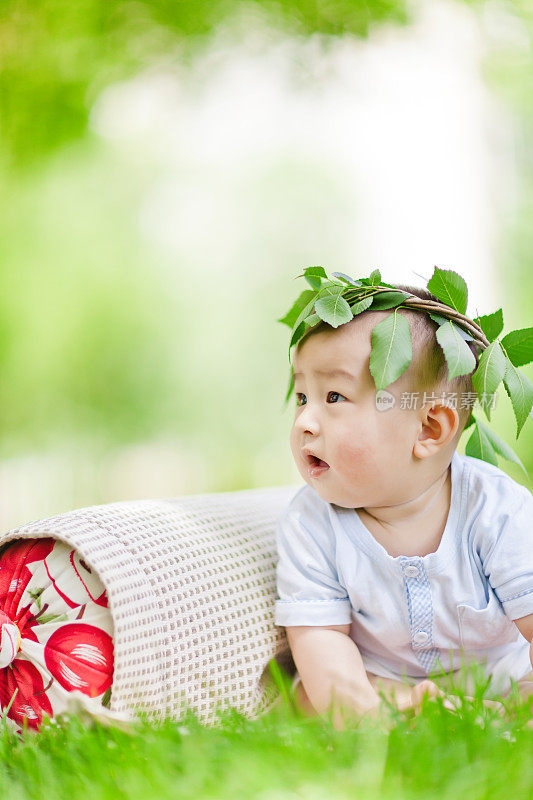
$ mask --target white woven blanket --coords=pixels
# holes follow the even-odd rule
[[[183,496],[176,499],[121,502],[85,508],[24,525],[0,535],[0,545],[13,539],[52,536],[76,548],[84,560],[97,572],[105,585],[114,625],[114,672],[110,711],[134,713],[140,710],[157,719],[167,715],[179,718],[185,707],[191,708],[206,725],[215,721],[217,708],[231,706],[251,717],[269,708],[277,693],[269,678],[268,661],[274,657],[285,666],[292,664],[284,630],[274,625],[275,577],[275,519],[300,487],[295,485],[220,493]]]

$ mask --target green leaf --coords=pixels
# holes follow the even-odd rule
[[[111,688],[108,688],[101,699],[100,702],[104,707],[110,708],[111,696]]]
[[[476,317],[472,320],[477,323],[489,341],[490,343],[499,336],[503,329],[504,325],[502,307],[492,314]]]
[[[319,290],[322,284],[322,278],[327,279],[327,275],[323,267],[319,266],[314,267],[309,267],[304,270],[304,275],[305,279],[309,284],[315,291]]]
[[[463,278],[456,272],[452,270],[442,270],[435,266],[434,272],[427,285],[427,289],[443,303],[453,308],[460,313],[465,314],[467,305],[467,286]]]
[[[472,381],[480,403],[487,417],[490,422],[490,410],[493,400],[493,395],[504,375],[506,367],[504,354],[497,339],[486,348],[482,352],[479,359],[478,366],[472,375]]]
[[[371,278],[359,278],[361,286],[372,287],[376,285],[372,283]],[[381,280],[378,287],[382,288],[385,287],[395,291],[399,291],[397,286],[392,285],[385,282]]]
[[[290,357],[290,348],[304,335],[305,329],[304,321],[314,309],[315,302],[318,294],[307,289],[307,291],[311,293],[311,301],[302,309],[293,326],[289,347],[289,359]]]
[[[454,319],[453,323],[456,327],[459,333],[465,341],[474,341],[474,337],[466,330],[461,327],[460,323],[455,320]],[[431,319],[439,325],[441,325],[449,321],[449,318],[441,314],[432,312],[429,315]]]
[[[292,365],[291,365],[287,392],[286,393],[284,401],[285,405],[288,403],[291,394],[295,384],[294,371]]]
[[[312,296],[310,301],[302,310],[296,320],[293,327],[289,348],[289,359],[291,347],[296,344],[306,331],[306,327],[303,323],[316,306],[317,298],[331,295],[335,297],[347,289],[344,285],[340,286],[330,282],[323,284],[319,292],[313,292],[310,289]],[[308,269],[323,269],[318,267]]]
[[[448,380],[452,380],[454,377],[471,373],[475,369],[476,363],[475,357],[460,332],[458,328],[451,320],[448,320],[439,327],[436,332],[436,338],[438,343],[443,351],[447,363],[448,371]]]
[[[312,276],[316,276],[327,279],[328,278],[327,274],[325,270],[322,266],[314,266],[305,268],[304,273],[304,277]]]
[[[381,281],[381,274],[379,269],[374,269],[376,270],[373,270],[369,277],[370,284],[374,286],[380,285]]]
[[[490,441],[485,433],[480,428],[477,422],[473,431],[465,446],[465,454],[485,461],[498,467],[498,460],[497,455]]]
[[[463,433],[469,427],[473,424],[476,423],[476,419],[473,413],[471,412],[463,429]]]
[[[340,279],[353,286],[358,288],[362,285],[362,281],[354,279],[344,273],[340,272],[331,273],[331,276]]]
[[[349,306],[353,316],[360,314],[372,305],[372,297],[365,297]]]
[[[384,287],[388,288],[392,290],[399,291],[397,286],[392,285],[387,283],[382,280],[380,283],[380,287]],[[406,296],[411,296],[410,293],[406,293]]]
[[[350,321],[353,315],[349,305],[345,299],[339,293],[335,295],[330,295],[320,299],[316,302],[315,307],[317,313],[319,317],[333,327],[336,328],[342,324]]]
[[[42,606],[42,601],[41,596],[44,590],[44,587],[38,587],[33,590],[28,590],[27,589],[28,593],[39,610],[41,610]]]
[[[286,324],[292,329],[298,317],[303,309],[308,305],[310,300],[315,297],[316,293],[308,288],[301,293],[291,308],[284,317],[277,320],[279,322]]]
[[[321,322],[321,318],[315,313],[307,317],[304,321],[307,327],[313,327],[317,324]]]
[[[374,326],[371,338],[371,350],[369,364],[370,371],[374,379],[377,392],[384,389],[398,378],[408,367],[412,359],[412,345],[409,325],[405,317],[395,311]]]
[[[506,391],[511,401],[517,424],[516,438],[518,439],[521,430],[526,420],[531,413],[533,402],[533,385],[526,375],[519,371],[507,357],[505,361],[506,368],[503,380]]]
[[[309,276],[305,276],[305,278],[309,285],[316,291],[320,289],[322,283],[321,278],[316,276],[308,275]]]
[[[441,325],[448,321],[449,318],[441,314],[434,312],[428,312],[431,319],[439,325]]]
[[[54,613],[48,613],[36,618],[39,624],[46,624],[50,622],[68,621],[69,617],[68,617],[67,613],[56,614]]]
[[[340,283],[337,281],[328,280],[327,282],[323,283],[320,292],[320,297],[329,296],[327,295],[335,296],[350,291],[344,283]]]
[[[502,340],[502,345],[505,349],[507,355],[515,367],[526,365],[533,360],[533,327],[515,330],[507,334]]]
[[[519,458],[503,439],[501,439],[498,435],[482,422],[478,420],[477,424],[480,429],[485,435],[490,442],[495,452],[510,461],[517,464],[524,472],[526,476],[528,475],[527,471]]]
[[[399,291],[386,291],[384,292],[380,292],[372,296],[372,310],[386,310],[400,305],[408,296],[406,293]]]
[[[303,320],[298,325],[293,331],[290,341],[289,348],[289,355],[291,349],[303,336],[306,330],[306,326]]]

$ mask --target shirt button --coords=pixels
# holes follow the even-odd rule
[[[413,637],[413,643],[420,645],[425,644],[429,639],[429,635],[424,631],[418,631]]]
[[[408,577],[412,577],[413,578],[418,577],[419,573],[419,568],[413,565],[409,565],[407,566],[406,566],[404,571],[406,576]]]

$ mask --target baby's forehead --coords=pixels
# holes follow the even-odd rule
[[[292,362],[294,372],[304,374],[308,372],[340,368],[346,369],[355,376],[361,388],[376,393],[375,381],[370,372],[371,337],[373,328],[391,313],[388,309],[377,311],[367,311],[335,329],[328,325],[321,326],[302,339],[295,349]],[[397,388],[410,385],[410,374],[412,369],[412,365],[398,380]]]
[[[380,312],[370,312],[354,318],[349,322],[342,325],[337,328],[327,325],[319,326],[316,331],[312,331],[297,345],[293,359],[293,363],[322,356],[336,355],[352,357],[355,353],[361,357],[369,357],[371,346],[371,335],[373,327],[380,321],[377,317]]]
[[[328,370],[340,369],[348,371],[360,381],[367,383],[371,380],[369,368],[369,361],[371,346],[370,337],[372,326],[368,323],[354,325],[353,321],[335,329],[329,326],[312,333],[301,341],[297,347],[292,359],[293,371],[299,375],[308,372],[324,372]]]

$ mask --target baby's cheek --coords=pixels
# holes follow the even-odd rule
[[[347,439],[338,445],[335,455],[335,467],[339,472],[354,478],[368,473],[372,470],[374,462],[373,454],[368,445],[362,446],[356,443],[352,443]]]

